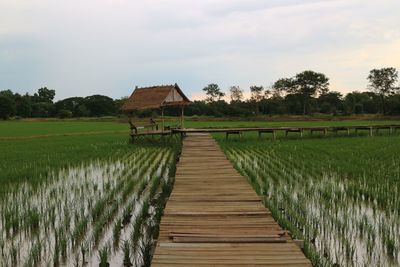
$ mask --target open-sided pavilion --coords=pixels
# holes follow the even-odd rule
[[[128,115],[132,131],[132,137],[142,135],[166,135],[171,133],[171,129],[166,129],[164,122],[164,109],[170,107],[180,107],[181,109],[180,123],[179,128],[184,129],[184,107],[191,103],[189,99],[185,95],[176,83],[173,85],[164,85],[138,88],[137,86],[132,94],[124,104],[121,109],[121,110]],[[138,110],[146,110],[148,109],[157,109],[161,110],[161,129],[158,129],[158,126],[152,118],[149,124],[141,125],[133,122],[134,112]],[[148,130],[141,133],[137,132],[139,128],[147,128]]]

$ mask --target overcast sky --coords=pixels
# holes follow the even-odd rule
[[[247,90],[251,84],[269,86],[278,78],[292,76],[301,71],[309,69],[324,73],[330,78],[331,88],[344,93],[355,90],[365,90],[367,84],[366,77],[370,69],[389,66],[400,68],[400,0],[392,0],[200,0],[196,1],[178,0],[0,0],[0,89],[10,89],[22,93],[27,92],[31,93],[43,86],[57,90],[57,99],[73,96],[85,96],[93,94],[104,94],[115,98],[129,95],[135,85],[143,86],[178,83],[188,96],[197,99],[202,97],[202,88],[209,83],[217,83],[226,92],[231,85],[238,85]]]

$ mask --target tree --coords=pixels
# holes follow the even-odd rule
[[[238,86],[231,86],[229,90],[230,90],[230,97],[232,102],[240,102],[243,98],[243,90]]]
[[[18,94],[15,94],[14,96],[16,107],[16,115],[22,117],[26,118],[31,116],[32,109],[31,102],[31,96],[27,94],[26,94],[22,96]]]
[[[319,108],[321,113],[332,113],[336,114],[339,111],[343,110],[343,102],[342,98],[343,98],[342,94],[339,92],[334,91],[323,94],[321,94],[318,99]]]
[[[14,100],[6,96],[0,95],[0,118],[4,119],[5,120],[7,119],[15,114],[15,105]]]
[[[73,117],[73,113],[69,110],[60,110],[57,112],[57,116],[62,119],[69,118]]]
[[[49,89],[47,87],[43,87],[43,88],[38,89],[38,92],[34,94],[32,98],[33,102],[38,103],[42,103],[40,102],[47,103],[53,103],[53,102],[55,95],[55,90]]]
[[[379,109],[379,96],[376,94],[372,92],[359,92],[355,91],[347,94],[344,99],[344,109],[346,114],[370,114],[377,113]]]
[[[400,94],[395,94],[390,96],[389,96],[387,100],[391,116],[392,115],[400,115]]]
[[[14,93],[10,90],[2,90],[4,91],[0,91],[0,96],[6,97],[7,98],[12,101],[13,105],[13,109],[11,110],[11,114],[23,117],[30,117],[32,108],[31,107],[31,96],[27,94],[26,94],[22,96],[18,93]]]
[[[273,95],[274,96],[280,97],[281,96],[288,92],[291,92],[293,87],[294,87],[294,82],[295,82],[293,78],[282,78],[278,80],[272,85]]]
[[[307,110],[309,107],[311,98],[317,95],[318,93],[323,94],[328,92],[329,80],[323,73],[319,73],[312,71],[305,71],[300,73],[295,76],[295,86],[293,87],[293,91],[301,95],[303,99],[303,115],[307,114]]]
[[[395,87],[395,85],[398,80],[398,71],[392,67],[387,68],[377,69],[371,70],[369,75],[367,78],[369,81],[369,88],[380,96],[381,100],[381,106],[383,115],[386,113],[386,105],[385,100],[388,96],[393,94],[399,91],[399,87]]]
[[[329,90],[329,78],[322,73],[318,73],[313,71],[304,71],[291,78],[286,78],[276,81],[273,87],[276,90],[284,90],[290,94],[296,94],[301,96],[302,107],[304,115],[310,112],[310,108],[311,100],[318,94],[326,94]]]
[[[55,115],[55,111],[54,106],[52,103],[44,102],[40,102],[36,103],[33,103],[31,107],[32,107],[32,111],[31,113],[32,117],[42,118],[51,117]]]
[[[217,84],[210,84],[208,85],[201,90],[205,91],[207,96],[206,101],[209,102],[219,101],[224,95],[225,97],[225,93],[223,93]]]
[[[114,101],[114,104],[119,114],[123,113],[122,112],[121,107],[122,109],[123,104],[127,101],[129,97],[126,96],[119,99],[115,99]]]
[[[300,115],[303,114],[302,96],[298,94],[287,94],[284,99],[284,101],[286,108],[287,113],[292,114]]]
[[[89,112],[85,112],[87,109],[85,105],[85,99],[82,97],[71,97],[59,101],[55,103],[56,114],[59,114],[61,110],[67,110],[71,112],[73,117],[84,117],[89,115]]]
[[[251,100],[255,102],[256,107],[255,111],[257,116],[259,112],[259,105],[260,101],[264,99],[264,93],[263,95],[264,87],[262,86],[252,86],[250,87],[251,95]]]
[[[264,99],[261,103],[261,111],[262,109],[265,114],[271,114],[269,115],[276,114],[288,114],[286,103],[284,98],[278,95],[273,94],[268,98]]]
[[[55,112],[55,108],[53,102],[55,95],[55,90],[48,89],[47,87],[43,87],[43,88],[38,89],[37,93],[34,94],[31,98],[32,102],[31,109],[32,109],[31,113],[33,117],[50,117],[56,115]]]
[[[84,104],[90,112],[90,116],[104,116],[115,115],[117,112],[117,110],[113,99],[109,97],[101,95],[93,95],[85,98]]]
[[[7,90],[0,91],[0,96],[6,97],[12,100],[14,99],[14,93],[9,89]]]

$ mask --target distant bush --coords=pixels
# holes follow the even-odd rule
[[[67,110],[59,110],[58,115],[58,117],[62,119],[66,118],[70,118],[74,115],[73,114],[71,111]]]
[[[0,95],[0,118],[4,120],[8,120],[7,119],[15,114],[15,109],[13,100],[8,97]]]

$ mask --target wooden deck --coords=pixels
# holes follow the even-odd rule
[[[160,232],[152,262],[152,266],[287,266],[311,266],[310,262],[286,232],[278,225],[244,177],[236,171],[217,144],[209,134],[190,134],[184,139],[181,157],[177,166],[176,177],[173,191],[168,201],[161,221]]]

